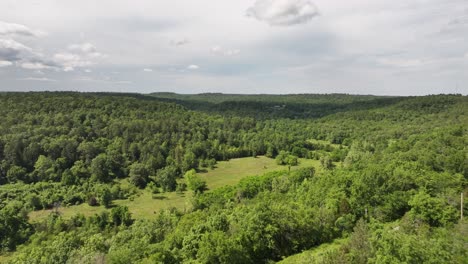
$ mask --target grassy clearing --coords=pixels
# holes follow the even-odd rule
[[[153,194],[145,189],[142,194],[132,200],[115,200],[114,203],[116,205],[120,205],[127,206],[130,210],[134,218],[138,219],[143,218],[147,219],[150,218],[159,211],[165,209],[176,208],[182,211],[184,211],[190,208],[190,204],[191,192],[187,192],[180,194],[174,192],[158,194]]]
[[[112,205],[120,205],[127,206],[135,219],[146,219],[151,218],[154,214],[163,209],[169,209],[174,207],[180,210],[184,211],[190,207],[189,199],[191,195],[189,191],[183,194],[178,194],[174,192],[154,195],[150,192],[146,190],[142,190],[138,196],[132,199],[122,200],[114,200]],[[64,218],[68,219],[77,214],[80,213],[88,217],[102,212],[111,210],[101,206],[92,207],[85,203],[79,205],[59,208],[58,210],[62,216]],[[46,218],[51,212],[51,210],[42,210],[40,211],[34,211],[29,214],[30,220],[32,222],[36,222]]]
[[[327,243],[323,244],[316,248],[299,253],[286,258],[279,262],[276,263],[281,264],[306,264],[321,263],[325,263],[326,258],[330,254],[336,254],[336,251],[340,249],[340,248],[348,239],[336,239],[331,243]]]
[[[66,207],[62,207],[58,209],[59,213],[65,218],[69,218],[79,213],[80,213],[86,216],[91,216],[95,214],[101,213],[102,211],[107,210],[103,207],[94,207],[90,206],[86,203],[84,203],[79,205]],[[29,218],[31,222],[35,222],[46,218],[53,211],[51,210],[41,210],[39,211],[34,211],[29,214]]]
[[[340,144],[335,144],[325,140],[311,139],[308,140],[308,141],[314,144],[330,145],[334,148],[339,148],[340,146]]]
[[[206,181],[209,189],[214,189],[228,185],[235,185],[243,178],[247,176],[254,176],[261,175],[267,172],[282,170],[287,170],[288,166],[277,165],[274,159],[271,159],[264,156],[260,156],[256,158],[251,157],[234,159],[218,162],[215,169],[199,173],[200,177]],[[316,160],[304,159],[299,159],[299,166],[295,166],[291,167],[291,170],[295,170],[303,167],[314,166],[318,169],[320,166],[320,162]]]
[[[243,177],[261,175],[267,172],[282,170],[287,170],[287,166],[276,165],[275,160],[262,156],[256,158],[250,157],[246,158],[232,159],[229,161],[222,161],[218,163],[215,169],[199,173],[200,177],[206,180],[209,191],[227,185],[236,185]],[[114,205],[123,205],[128,207],[135,219],[145,219],[152,218],[154,214],[163,209],[176,208],[182,211],[190,209],[190,199],[192,195],[190,191],[180,194],[173,192],[154,195],[149,190],[142,190],[137,196],[132,199],[112,201]],[[108,210],[102,206],[92,207],[85,203],[77,206],[62,207],[58,209],[64,218],[68,219],[77,214],[80,213],[86,216],[91,216],[102,212]],[[36,222],[46,218],[51,212],[51,210],[32,211],[29,215],[31,222]],[[315,160],[299,159],[299,166],[293,166],[290,170],[295,170],[303,167],[314,166],[319,170],[320,168],[320,162]],[[130,184],[125,179],[119,183],[123,185]]]
[[[11,256],[12,255],[0,255],[0,263],[6,263],[10,260]]]

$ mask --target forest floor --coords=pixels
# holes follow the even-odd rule
[[[288,170],[287,166],[281,166],[276,164],[275,160],[263,156],[259,156],[255,158],[251,157],[234,159],[218,162],[213,170],[208,169],[198,173],[207,183],[208,191],[227,185],[236,185],[243,177],[262,175],[267,172],[282,170]],[[151,218],[159,211],[164,209],[175,208],[185,211],[191,208],[191,192],[187,191],[183,193],[172,192],[156,194],[152,194],[149,190],[145,189],[131,199],[119,200],[114,200],[112,205],[120,205],[127,206],[135,219],[146,219]],[[80,213],[88,217],[100,213],[104,211],[109,210],[102,206],[90,206],[86,203],[78,205],[58,208],[58,210],[63,218],[70,218],[76,214]],[[299,165],[291,167],[291,171],[305,167],[313,166],[319,171],[321,167],[319,161],[308,159],[299,159]],[[29,214],[30,222],[37,222],[47,217],[51,212],[51,210],[42,210],[38,211],[34,211]]]

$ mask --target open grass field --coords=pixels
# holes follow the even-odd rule
[[[334,148],[339,148],[340,146],[339,144],[335,144],[325,140],[311,139],[308,140],[308,141],[314,144],[330,145]]]
[[[207,183],[209,189],[214,189],[228,185],[235,185],[243,178],[247,176],[254,176],[261,175],[267,172],[282,170],[287,170],[288,166],[277,165],[274,159],[271,159],[264,156],[259,156],[255,158],[251,157],[234,159],[218,162],[215,169],[200,173],[199,174]],[[320,166],[320,162],[316,160],[306,159],[299,159],[299,165],[291,167],[291,170],[295,170],[303,167],[314,166],[318,169]]]
[[[135,198],[123,200],[114,200],[112,204],[127,206],[131,212],[134,219],[144,219],[151,218],[156,213],[161,210],[175,207],[176,208],[183,211],[190,205],[190,200],[191,192],[186,192],[183,194],[178,194],[175,192],[166,193],[154,195],[149,190],[142,190]],[[58,210],[64,218],[70,218],[76,214],[80,213],[88,217],[102,212],[106,210],[111,210],[101,206],[92,207],[85,203],[84,203],[79,205],[59,208]],[[29,214],[30,221],[35,222],[39,221],[47,217],[51,212],[51,210],[41,210],[39,211],[34,211]]]
[[[261,175],[267,172],[282,170],[287,170],[287,166],[276,165],[275,160],[262,156],[255,158],[251,157],[235,159],[219,162],[215,169],[198,173],[207,183],[209,191],[227,185],[236,185],[243,177]],[[184,211],[190,208],[190,198],[192,194],[190,191],[180,194],[173,192],[154,195],[148,190],[142,190],[137,196],[132,199],[120,200],[113,201],[113,204],[127,206],[135,219],[150,218],[159,211],[164,209],[175,208]],[[80,205],[64,207],[58,209],[64,218],[69,218],[79,213],[89,216],[108,210],[102,206],[94,207],[90,206],[86,203]],[[299,159],[299,165],[291,167],[292,171],[303,167],[314,166],[320,171],[320,162],[316,160],[304,159]],[[50,214],[51,210],[43,210],[39,211],[34,211],[29,214],[30,222],[36,222],[45,218]],[[122,181],[121,184],[130,184],[126,181]]]
[[[10,255],[0,255],[0,263],[7,263],[11,257]]]
[[[59,208],[58,210],[63,217],[65,218],[69,218],[79,213],[80,213],[86,216],[91,216],[106,210],[105,208],[101,206],[97,207],[93,207],[88,205],[87,203],[83,203],[83,204],[72,206]],[[30,223],[31,222],[35,222],[41,220],[45,218],[50,214],[52,210],[42,210],[38,211],[34,211],[29,214]]]
[[[277,263],[280,264],[306,264],[325,263],[328,255],[329,254],[339,249],[341,245],[348,241],[345,239],[336,239],[331,243],[327,243],[323,244],[316,248],[299,253],[288,257]]]

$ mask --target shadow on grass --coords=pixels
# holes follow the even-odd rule
[[[168,199],[166,196],[162,195],[152,195],[152,199],[159,200],[164,200]]]

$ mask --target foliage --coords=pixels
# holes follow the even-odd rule
[[[30,93],[1,93],[0,101],[0,251],[14,251],[11,263],[155,263],[270,263],[312,249],[313,255],[303,254],[306,263],[464,263],[468,258],[466,246],[467,223],[459,220],[460,193],[466,193],[468,175],[467,148],[468,103],[466,96],[446,95],[418,97],[386,97],[331,95],[250,96],[157,94],[153,96],[124,94]],[[315,159],[314,167],[296,168],[290,171],[275,171],[244,178],[237,184],[204,191],[207,185],[195,171],[214,166],[216,161],[267,154],[280,164],[293,166],[306,158]],[[133,219],[129,208],[125,206],[129,199],[137,199],[145,186],[154,192],[179,190],[180,194],[163,194],[157,196],[187,195],[183,213],[173,209],[154,212],[150,219]],[[27,211],[78,205],[87,201],[112,208],[88,217],[79,214],[66,220],[56,209],[43,221],[28,223]],[[183,182],[197,195],[183,194]],[[261,158],[249,158],[260,162]]]
[[[186,172],[184,176],[186,183],[188,188],[194,192],[195,194],[199,194],[204,192],[206,189],[206,182],[199,177],[201,176],[196,175],[196,171],[192,169],[192,170]]]

